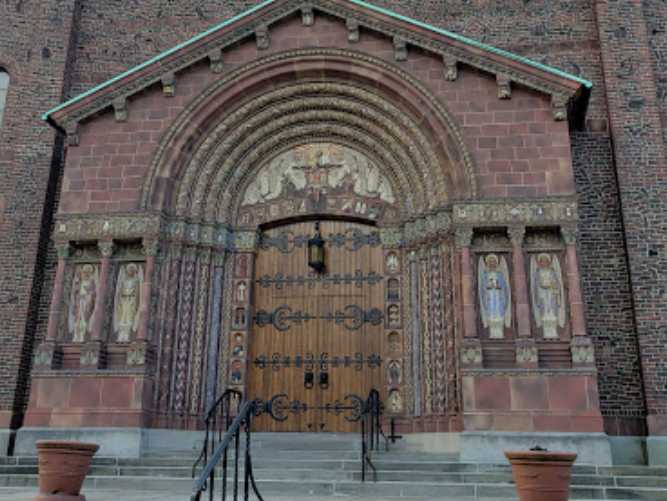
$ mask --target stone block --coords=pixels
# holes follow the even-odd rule
[[[667,436],[648,436],[646,440],[647,457],[649,466],[667,466]]]
[[[552,451],[576,452],[578,456],[576,464],[587,464],[612,465],[611,447],[607,435],[600,433],[515,432],[467,431],[461,434],[461,461],[466,462],[497,463],[503,463],[507,461],[503,452],[507,450],[527,450],[538,445]]]
[[[609,439],[612,455],[612,460],[614,465],[645,465],[647,462],[646,438],[637,436],[610,436]]]

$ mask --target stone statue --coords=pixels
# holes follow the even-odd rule
[[[565,324],[564,288],[560,263],[556,255],[542,253],[531,257],[530,271],[531,281],[531,292],[534,318],[537,326],[543,330],[544,339],[559,339],[558,327],[563,328]]]
[[[132,335],[136,334],[139,320],[139,313],[141,306],[141,299],[143,283],[143,271],[140,265],[134,263],[130,263],[120,267],[114,303],[114,310],[113,327],[119,343],[129,342]]]
[[[512,315],[511,290],[509,284],[509,275],[507,263],[504,257],[493,254],[479,257],[478,274],[478,291],[481,317],[483,326],[489,330],[489,339],[504,339],[505,329],[511,327]]]
[[[244,303],[246,300],[247,285],[245,281],[242,281],[237,284],[236,297],[236,301],[240,303]]]
[[[83,343],[90,329],[93,313],[95,307],[98,279],[98,269],[97,265],[87,264],[78,266],[75,270],[69,308],[69,333],[73,342],[78,343]]]

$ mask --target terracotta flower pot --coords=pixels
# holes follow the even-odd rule
[[[40,494],[35,501],[75,500],[85,501],[85,497],[79,495],[82,485],[90,467],[93,456],[100,447],[96,444],[68,441],[47,440],[36,442],[38,454],[39,472],[39,488]]]
[[[571,468],[578,454],[572,453],[541,451],[506,451],[505,455],[512,465],[512,472],[520,501],[567,501],[569,497],[569,492],[571,477]]]

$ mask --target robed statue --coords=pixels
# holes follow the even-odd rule
[[[505,257],[494,254],[479,257],[478,274],[478,291],[480,306],[480,312],[483,326],[489,330],[489,339],[503,339],[505,335],[505,328],[510,328],[512,320],[512,304],[508,267]]]
[[[531,291],[534,319],[537,327],[542,329],[544,339],[559,339],[558,327],[563,328],[565,324],[564,288],[561,268],[558,256],[546,253],[542,253],[531,256]]]
[[[69,304],[68,319],[68,331],[73,342],[76,343],[83,343],[90,330],[96,300],[98,280],[98,266],[90,264],[76,266],[74,274]]]
[[[114,305],[113,328],[118,342],[121,343],[129,342],[131,338],[136,332],[138,327],[140,315],[143,283],[143,271],[141,266],[135,263],[129,263],[120,267],[116,289]]]

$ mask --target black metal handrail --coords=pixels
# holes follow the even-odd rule
[[[373,472],[374,481],[377,481],[377,471],[372,459],[372,453],[380,449],[380,438],[384,439],[384,447],[387,452],[389,448],[389,441],[383,431],[381,418],[383,407],[379,393],[376,389],[372,389],[365,403],[361,419],[362,467],[362,482],[366,481],[366,473],[367,467],[371,468]]]
[[[211,455],[195,483],[191,497],[191,501],[200,501],[202,492],[208,491],[210,501],[214,499],[215,478],[216,468],[222,459],[222,492],[221,499],[226,500],[228,475],[228,455],[229,448],[233,441],[235,454],[234,459],[233,496],[234,501],[239,501],[239,456],[241,432],[242,426],[245,432],[244,483],[243,501],[248,501],[251,487],[259,501],[263,501],[255,482],[252,469],[251,446],[251,432],[252,420],[256,413],[256,402],[244,401],[241,405],[238,413],[227,429],[224,435]]]
[[[200,453],[192,468],[192,478],[196,477],[196,469],[201,465],[207,463],[210,456],[222,440],[224,434],[232,423],[232,418],[238,414],[240,404],[243,399],[243,393],[232,389],[228,389],[214,402],[210,406],[204,415],[205,429],[205,439]]]

